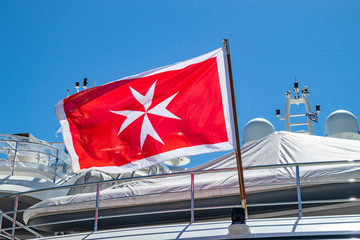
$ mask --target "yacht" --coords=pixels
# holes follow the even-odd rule
[[[276,131],[271,123],[265,119],[257,118],[249,121],[243,131],[243,146],[241,151],[245,180],[248,219],[264,219],[318,217],[353,214],[360,214],[359,200],[360,138],[358,122],[354,114],[344,110],[338,110],[328,116],[325,125],[325,136],[314,136],[313,124],[320,113],[320,106],[313,112],[308,101],[309,90],[306,86],[300,93],[297,82],[294,86],[295,97],[286,90],[285,115],[282,119],[280,111],[276,109],[276,116],[285,121],[286,131]],[[139,228],[149,225],[203,221],[213,221],[225,217],[229,218],[231,210],[234,206],[240,205],[238,175],[236,167],[235,154],[232,152],[196,167],[188,169],[182,168],[179,172],[168,171],[166,166],[145,170],[146,174],[129,173],[121,176],[112,176],[102,172],[90,171],[78,178],[76,184],[71,186],[67,193],[47,198],[23,210],[23,220],[25,225],[42,236],[60,234],[71,234],[109,229]],[[290,107],[304,106],[304,112],[291,113]],[[178,168],[182,161],[178,160],[171,163]],[[299,126],[307,128],[298,130]],[[296,119],[306,120],[301,122]]]

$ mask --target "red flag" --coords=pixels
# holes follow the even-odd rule
[[[93,168],[113,173],[129,172],[181,156],[195,155],[210,152],[230,150],[235,148],[235,140],[234,136],[226,57],[224,49],[221,48],[196,58],[121,79],[101,86],[88,89],[68,97],[57,103],[56,108],[56,114],[62,126],[64,141],[72,159],[73,172],[78,172],[83,169]]]

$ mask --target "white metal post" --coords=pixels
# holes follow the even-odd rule
[[[1,233],[2,226],[2,222],[3,218],[2,211],[0,211],[0,231]]]
[[[18,147],[18,142],[17,140],[15,147],[14,158],[12,162],[12,175],[11,173],[12,177],[14,175],[15,167],[15,163],[17,155]]]
[[[285,121],[286,131],[287,131],[291,132],[290,121],[290,105],[291,95],[288,95],[287,93],[286,98],[285,115]]]
[[[18,201],[18,195],[15,196],[14,207],[13,219],[12,228],[12,233],[11,238],[12,240],[15,239],[15,235],[16,219],[17,215]]]
[[[304,97],[304,102],[307,113],[312,112],[311,107],[309,103],[308,96],[308,95],[307,93]],[[309,133],[310,135],[314,135],[313,123],[311,119],[308,117],[307,116],[308,125]]]
[[[54,174],[53,184],[54,183],[56,182],[56,177],[58,165],[58,159],[59,161],[58,154],[59,156],[59,152],[57,149],[56,160]]]
[[[191,173],[191,223],[194,223],[195,222],[194,209],[194,173]]]
[[[300,176],[299,165],[296,165],[296,175],[297,187],[297,191],[298,207],[298,217],[301,218],[302,218],[303,214],[302,209],[301,190],[300,181]]]
[[[99,195],[100,185],[101,184],[97,183],[97,187],[96,200],[95,215],[94,224],[94,231],[95,233],[98,229],[98,218],[99,202]]]

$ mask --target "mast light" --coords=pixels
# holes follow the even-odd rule
[[[77,93],[79,93],[80,85],[80,83],[78,82],[76,82],[75,87],[77,91]]]
[[[321,110],[320,109],[320,105],[316,105],[316,111],[318,114]]]
[[[280,109],[276,109],[276,116],[279,117],[281,116]]]

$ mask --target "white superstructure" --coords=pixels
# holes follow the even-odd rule
[[[73,184],[72,178],[76,175],[72,173],[69,156],[65,151],[65,146],[61,143],[51,143],[39,140],[28,133],[26,134],[11,135],[7,134],[0,134],[0,180],[1,184],[0,195],[22,192],[59,186],[65,184]],[[66,194],[65,190],[55,193],[38,193],[30,195],[36,199],[41,200],[54,196]]]

